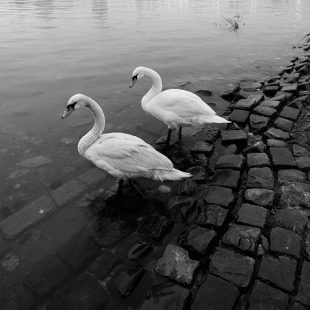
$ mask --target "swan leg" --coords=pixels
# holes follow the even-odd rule
[[[181,132],[182,134],[182,127],[179,127],[178,137],[180,143],[181,142],[182,136]]]
[[[166,142],[166,146],[169,146],[170,139],[172,131],[173,130],[169,128],[168,131],[167,139]]]
[[[117,192],[117,196],[122,196],[123,183],[123,179],[120,179],[119,182],[119,184]]]

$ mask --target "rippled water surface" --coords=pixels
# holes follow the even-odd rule
[[[294,51],[291,47],[310,31],[310,1],[304,0],[105,0],[1,0],[0,11],[1,52],[0,57],[1,78],[0,123],[0,180],[1,208],[6,207],[0,218],[18,210],[50,189],[51,185],[70,180],[89,169],[91,165],[79,156],[75,143],[91,126],[92,119],[88,111],[78,111],[65,120],[59,119],[68,100],[74,93],[83,93],[90,96],[100,104],[106,115],[108,131],[121,131],[136,135],[151,143],[166,131],[164,124],[145,114],[140,105],[140,100],[150,86],[150,80],[142,79],[132,90],[128,88],[134,68],[141,65],[156,69],[162,77],[165,88],[178,87],[182,82],[192,81],[192,90],[207,89],[213,90],[213,97],[205,98],[219,114],[225,109],[225,102],[217,95],[229,83],[247,79],[257,80],[275,72],[290,59]],[[223,17],[230,18],[238,14],[242,19],[238,31],[232,32],[223,27]]]

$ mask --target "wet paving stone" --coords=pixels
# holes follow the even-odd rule
[[[229,115],[229,119],[230,121],[238,123],[242,125],[245,125],[247,121],[250,114],[250,111],[238,109],[234,109],[234,111]]]
[[[263,228],[265,224],[268,213],[269,212],[265,208],[245,203],[246,204],[242,204],[238,212],[238,217],[237,221],[241,223],[242,223],[258,227]]]
[[[138,283],[144,272],[144,268],[126,268],[125,270],[121,270],[123,271],[115,278],[114,282],[114,286],[118,292],[119,292],[122,297],[126,297],[130,295],[130,294],[134,289]]]
[[[265,284],[258,280],[256,280],[251,294],[249,298],[249,306],[248,310],[256,310],[260,309],[269,310],[286,310],[288,306],[289,299],[289,295],[286,294],[279,290],[269,286]]]
[[[244,196],[245,200],[251,203],[253,203],[260,206],[267,207],[272,207],[275,197],[275,192],[271,190],[265,189],[254,188],[252,189],[247,189],[245,192]]]
[[[57,255],[63,260],[67,262],[72,268],[76,269],[80,269],[88,264],[100,254],[100,249],[91,239],[88,235],[85,235],[83,231],[76,235],[67,242],[60,247],[57,251]]]
[[[284,131],[289,132],[291,131],[293,126],[293,122],[284,118],[279,117],[279,118],[276,119],[274,123],[274,127],[275,127]]]
[[[273,188],[274,181],[273,174],[270,168],[266,167],[262,167],[264,168],[250,168],[248,172],[247,183],[247,187],[250,188],[265,188],[269,189]]]
[[[271,119],[267,117],[254,114],[251,114],[249,123],[250,127],[253,131],[262,131],[266,129],[270,120]]]
[[[234,189],[235,189],[239,186],[240,180],[240,172],[235,170],[223,169],[216,169],[215,174],[210,181],[210,185],[217,186],[228,187]]]
[[[187,180],[182,182],[179,186],[177,193],[180,196],[192,196],[196,195],[198,191],[198,187],[197,183],[190,179]]]
[[[253,113],[264,116],[269,117],[269,118],[274,116],[277,112],[277,110],[270,107],[262,106],[261,107],[260,105],[255,108],[254,107]]]
[[[190,299],[191,294],[189,290],[185,288],[175,284],[160,284],[152,287],[147,291],[145,300],[139,310],[178,310],[185,309]]]
[[[271,230],[270,237],[270,250],[278,253],[291,255],[297,258],[300,258],[301,254],[301,241],[302,241],[300,236],[292,232],[282,228],[276,227]]]
[[[241,155],[227,155],[223,156],[220,156],[216,163],[215,168],[218,169],[225,169],[242,170],[244,166],[244,157]]]
[[[310,305],[310,262],[304,261],[302,266],[301,275],[301,280],[299,285],[298,292],[295,298],[296,301],[299,302],[304,305],[309,307]]]
[[[245,131],[241,130],[226,130],[221,132],[222,143],[225,144],[236,143],[245,142],[247,139],[247,135]]]
[[[296,157],[296,161],[297,163],[298,169],[303,170],[309,170],[310,168],[310,157],[306,157],[302,156],[303,157]]]
[[[257,141],[250,145],[245,148],[242,152],[243,154],[256,153],[261,153],[265,152],[265,145],[263,141]]]
[[[162,215],[157,214],[153,214],[155,215],[148,216],[138,229],[138,233],[141,234],[146,237],[158,242],[160,241],[169,233],[173,226],[174,222],[167,217]],[[179,197],[181,196],[176,196]],[[186,202],[185,205],[186,207]]]
[[[200,141],[196,143],[195,144],[190,150],[191,153],[194,154],[204,154],[208,157],[210,157],[212,154],[214,150],[215,146],[212,144],[207,143],[203,141]]]
[[[207,279],[201,286],[191,307],[191,310],[204,310],[208,309],[217,310],[229,310],[233,309],[233,307],[239,295],[239,289],[233,284],[215,276],[209,274]]]
[[[296,182],[300,182],[302,183],[307,181],[307,178],[304,172],[298,170],[292,169],[285,169],[283,170],[279,170],[278,173],[278,181],[279,183]]]
[[[268,138],[281,140],[285,141],[289,139],[290,137],[288,133],[282,130],[277,128],[271,127],[264,133],[264,136]]]
[[[300,304],[300,303],[295,302],[292,306],[291,309],[292,310],[308,310],[309,308]]]
[[[233,205],[235,198],[234,192],[229,188],[227,188],[216,186],[210,186],[208,190],[203,199],[207,204],[211,204],[218,205],[224,207],[229,208]]]
[[[291,152],[288,148],[279,148],[273,147],[269,150],[270,152],[271,160],[274,166],[274,168],[278,169],[292,168],[296,168],[297,166],[297,164]]]
[[[267,107],[272,108],[278,110],[281,105],[281,101],[265,100],[267,101],[263,101],[258,105],[261,107]]]
[[[263,88],[263,91],[264,93],[267,97],[271,97],[275,96],[280,89],[280,86],[276,85],[268,85]]]
[[[228,145],[225,149],[225,155],[235,155],[237,151],[237,147],[236,144],[232,144]]]
[[[172,221],[183,223],[187,222],[188,217],[196,211],[196,207],[197,203],[196,199],[192,198],[193,197],[179,196],[175,196],[170,198],[167,204],[167,207],[168,213]]]
[[[60,290],[55,293],[49,301],[45,310],[96,310],[103,306],[106,299],[106,296],[97,279],[88,273],[83,273],[78,279],[74,281],[74,284],[70,283]]]
[[[71,272],[70,268],[64,263],[55,255],[53,254],[41,261],[23,277],[26,284],[37,296],[42,297],[49,293],[53,290],[70,276]]]
[[[290,119],[288,120],[296,121],[298,119],[300,112],[300,110],[298,109],[292,108],[285,106],[281,112],[279,116],[283,118]]]
[[[281,194],[280,204],[283,208],[292,207],[296,207],[300,206],[302,207],[309,208],[310,206],[310,184],[306,183],[303,183],[296,182],[287,184],[281,186],[281,190],[282,196]]]
[[[269,255],[265,255],[262,260],[259,271],[258,276],[262,279],[269,281],[278,287],[284,290],[291,292],[294,290],[295,275],[297,264],[296,260],[283,256],[274,257]]]
[[[209,229],[203,228],[194,224],[192,224],[184,229],[181,233],[178,239],[178,241],[182,247],[183,247],[190,251],[196,252],[196,253],[201,255],[205,255],[208,249],[212,244],[217,236],[217,233],[214,231]]]
[[[148,243],[142,240],[140,240],[134,244],[129,251],[127,255],[127,259],[137,261],[143,259],[148,253],[152,251],[152,246]]]
[[[191,173],[192,175],[191,180],[192,180],[198,183],[205,183],[207,176],[206,170],[202,167],[200,166],[196,166],[188,169],[187,172]]]
[[[287,147],[287,144],[283,141],[275,139],[267,139],[267,144],[270,148],[272,147],[279,148],[283,148]]]
[[[310,234],[308,231],[305,241],[305,249],[303,254],[309,261],[310,259]]]
[[[205,142],[213,144],[219,137],[220,136],[220,132],[219,128],[206,128],[208,129],[203,129],[202,135],[203,139]]]
[[[298,234],[302,234],[306,227],[307,223],[307,214],[302,211],[296,209],[292,209],[286,208],[288,209],[283,209],[276,211],[275,218],[275,219],[277,226],[290,230]]]
[[[264,96],[260,94],[258,95],[252,95],[245,99],[242,99],[237,102],[235,108],[238,109],[251,110],[255,108],[262,100],[263,102]]]
[[[200,226],[203,226],[212,225],[216,227],[222,227],[223,224],[226,219],[228,212],[228,210],[216,205],[206,205],[203,201],[198,207],[198,214],[194,222]]]
[[[247,167],[249,168],[253,168],[270,167],[270,161],[268,155],[265,153],[249,153],[251,154],[247,154]]]
[[[293,155],[297,157],[308,157],[310,156],[310,152],[305,148],[297,144],[293,144],[292,147]]]
[[[156,272],[157,272],[174,280],[183,284],[189,284],[192,282],[195,271],[199,265],[199,261],[191,260],[188,255],[188,252],[184,249],[180,247],[170,244],[168,244],[162,257],[158,260],[155,268]]]
[[[224,235],[222,240],[225,244],[237,247],[238,248],[243,251],[247,251],[252,253],[254,254],[256,250],[258,241],[261,233],[260,229],[255,227],[251,227],[240,225],[233,224]]]
[[[253,258],[239,254],[233,251],[228,250],[223,248],[218,248],[212,258],[210,265],[210,272],[223,278],[236,285],[236,286],[244,288],[248,286],[250,279],[252,275],[255,261]]]

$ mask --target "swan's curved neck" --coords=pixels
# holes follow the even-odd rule
[[[85,104],[85,106],[89,108],[91,111],[94,117],[95,121],[94,125],[90,131],[85,135],[81,138],[78,144],[78,151],[82,157],[85,153],[88,148],[99,138],[103,131],[105,126],[105,117],[103,112],[101,108],[94,100],[90,98],[85,96],[83,100]]]
[[[153,83],[151,88],[150,89],[142,99],[142,108],[144,104],[146,104],[154,97],[159,93],[162,91],[162,82],[161,78],[157,72],[153,70],[148,68],[144,68],[145,76],[146,76],[152,79]]]

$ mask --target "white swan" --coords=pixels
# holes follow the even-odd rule
[[[89,108],[93,114],[95,121],[93,128],[85,135],[81,138],[78,144],[78,151],[81,156],[91,161],[98,167],[119,179],[118,195],[122,193],[123,177],[132,178],[141,176],[161,181],[166,180],[176,180],[191,177],[190,173],[183,172],[173,168],[172,162],[165,156],[157,151],[150,145],[145,142],[141,139],[135,136],[123,133],[112,133],[102,134],[105,126],[105,116],[100,106],[92,99],[82,94],[76,94],[69,99],[66,109],[62,116],[63,119],[72,113],[76,108],[83,107]]]
[[[134,85],[136,81],[145,76],[149,77],[153,80],[153,84],[151,88],[142,99],[141,103],[143,110],[165,123],[168,127],[167,146],[169,144],[171,133],[173,128],[179,128],[179,142],[181,139],[181,133],[182,127],[203,125],[209,123],[231,123],[231,122],[219,116],[217,116],[215,111],[211,108],[198,96],[193,93],[184,90],[176,89],[171,89],[162,91],[162,81],[158,73],[151,69],[144,67],[138,67],[133,71],[132,78],[132,82],[130,88]]]

